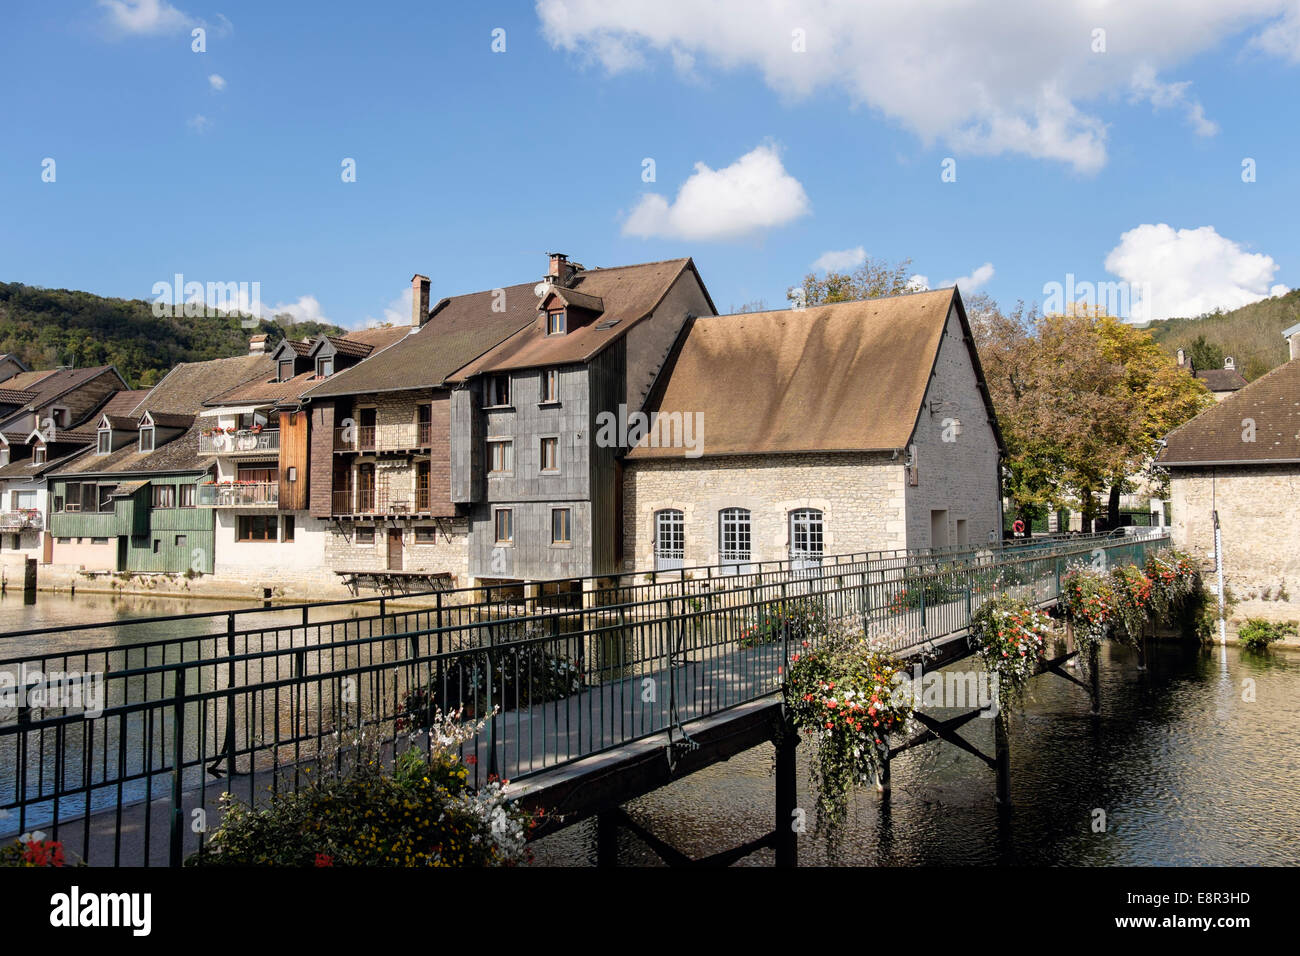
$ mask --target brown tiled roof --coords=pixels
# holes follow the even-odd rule
[[[410,333],[410,325],[381,325],[369,328],[348,331],[345,336],[347,340],[371,346],[374,352],[387,347]]]
[[[139,418],[127,415],[99,415],[94,422],[97,427],[100,422],[106,418],[111,429],[117,430],[134,431],[138,430]],[[95,431],[99,429],[96,427]]]
[[[307,371],[284,381],[258,379],[241,384],[208,400],[205,404],[209,406],[244,405],[255,403],[279,403],[295,401],[307,390],[323,380],[317,377],[313,371]]]
[[[4,380],[5,387],[15,389],[28,389],[46,377],[53,374],[55,370],[36,370],[19,373]]]
[[[115,415],[132,415],[150,392],[150,389],[138,389],[134,390],[122,390],[114,393],[105,404],[100,407],[99,413]],[[93,418],[90,423],[93,425]]]
[[[170,421],[193,420],[205,399],[251,379],[270,377],[274,364],[266,354],[258,354],[177,365],[153,388],[137,410],[141,416],[146,410],[156,416],[169,416]],[[201,471],[208,467],[208,460],[199,454],[200,424],[190,424],[184,433],[148,452],[140,452],[136,442],[131,442],[107,455],[88,453],[79,456],[56,471],[60,475],[97,474],[138,474]],[[138,424],[138,416],[129,419],[131,430]]]
[[[12,379],[6,380],[6,386],[16,390],[20,388],[33,394],[26,404],[27,408],[38,408],[56,400],[81,386],[106,373],[112,373],[124,388],[126,384],[111,365],[74,369],[59,369],[47,373],[37,381],[25,386],[15,386]]]
[[[154,388],[136,411],[142,414],[146,410],[166,413],[195,414],[202,410],[204,402],[236,385],[257,378],[271,378],[275,364],[266,353],[176,365]]]
[[[954,288],[899,296],[792,310],[694,318],[687,324],[648,398],[646,412],[703,414],[702,452],[705,456],[824,451],[874,451],[903,449],[911,440],[952,305],[961,305]],[[628,458],[680,457],[683,449],[636,447]],[[986,392],[985,411],[996,432],[996,421]],[[973,346],[968,345],[977,376],[981,375]]]
[[[0,387],[0,403],[16,405],[25,405],[37,397],[37,392],[30,390],[25,390],[6,388]]]
[[[1194,373],[1196,378],[1205,382],[1208,388],[1213,392],[1234,391],[1245,387],[1248,383],[1236,369],[1210,369],[1203,371],[1199,370]]]
[[[1169,467],[1226,464],[1259,464],[1281,462],[1300,462],[1300,359],[1294,359],[1241,388],[1166,436],[1166,444],[1157,458],[1157,463]],[[1254,441],[1245,441],[1244,436],[1250,434],[1247,419],[1254,421]]]
[[[575,288],[565,287],[556,285],[548,295],[557,298],[566,305],[584,309],[597,313],[603,312],[604,306],[601,297],[584,293]]]
[[[374,349],[371,345],[342,336],[327,336],[327,340],[334,346],[337,353],[357,358],[365,358]]]
[[[604,308],[598,316],[568,330],[564,335],[547,335],[544,321],[536,318],[537,297],[530,293],[534,319],[529,325],[449,377],[449,381],[458,382],[485,372],[564,364],[589,360],[622,336],[655,309],[679,276],[695,269],[692,260],[686,258],[621,267],[578,272],[569,287],[576,293],[599,300]]]
[[[166,428],[189,428],[194,422],[195,416],[191,414],[180,414],[149,411],[148,414],[155,425]]]

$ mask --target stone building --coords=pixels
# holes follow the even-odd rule
[[[1292,358],[1169,434],[1156,462],[1169,471],[1173,543],[1212,566],[1215,548],[1214,529],[1216,515],[1221,533],[1225,579],[1239,603],[1238,614],[1300,620],[1300,484],[1300,325],[1288,330]]]
[[[648,432],[627,455],[624,478],[624,565],[627,570],[721,564],[742,569],[757,561],[817,562],[824,555],[877,550],[983,544],[996,538],[1000,527],[999,468],[1003,446],[961,300],[956,288],[894,297],[781,311],[695,318],[686,325],[646,404]]]
[[[1216,402],[1220,402],[1230,395],[1247,385],[1247,381],[1236,368],[1234,357],[1225,357],[1223,369],[1196,369],[1184,349],[1179,348],[1176,354],[1178,366],[1186,370],[1196,378],[1204,383],[1212,394]]]

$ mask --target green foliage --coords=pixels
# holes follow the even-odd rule
[[[1269,644],[1291,637],[1297,636],[1298,628],[1296,621],[1277,622],[1251,617],[1238,629],[1238,637],[1242,644],[1252,650],[1262,650],[1267,648]]]
[[[903,679],[906,666],[898,659],[871,642],[858,630],[839,623],[811,650],[803,649],[792,657],[787,680],[783,688],[787,710],[794,725],[814,745],[815,753],[810,765],[817,796],[817,830],[826,834],[829,848],[835,850],[837,830],[847,818],[849,796],[854,787],[865,784],[878,775],[889,748],[888,734],[903,729],[911,718],[915,702],[911,689]]]
[[[1151,323],[1149,330],[1153,338],[1172,356],[1181,347],[1190,353],[1198,369],[1222,368],[1224,355],[1232,355],[1242,376],[1251,381],[1287,361],[1289,357],[1288,347],[1280,332],[1300,321],[1300,290],[1294,290],[1284,295],[1256,302],[1228,312],[1218,312],[1195,318],[1176,318]],[[1198,360],[1194,349],[1200,349],[1202,358]],[[1211,364],[1200,364],[1210,359],[1218,359]]]
[[[905,259],[892,266],[883,260],[869,258],[851,272],[828,271],[821,278],[812,272],[806,274],[801,285],[807,306],[853,301],[897,295],[909,291],[910,259]],[[796,292],[792,290],[786,297],[797,305]]]
[[[971,617],[968,639],[972,648],[990,673],[996,675],[999,704],[999,719],[1005,720],[1011,708],[1018,702],[1029,679],[1036,674],[1052,629],[1051,620],[1047,614],[1034,608],[1024,601],[1010,596],[1002,596],[985,601]]]
[[[810,639],[824,629],[826,621],[824,607],[820,601],[804,597],[758,607],[758,622],[743,630],[738,643],[743,649],[779,642],[788,633],[789,641],[800,642]]]
[[[223,819],[202,848],[185,861],[188,866],[448,866],[469,867],[507,865],[522,859],[530,817],[505,801],[499,780],[477,791],[468,786],[468,770],[451,748],[464,736],[456,733],[452,746],[437,745],[438,733],[430,734],[431,752],[412,747],[398,755],[391,770],[384,767],[377,737],[358,738],[347,765],[338,772],[315,773],[303,768],[309,783],[277,792],[264,807],[254,808],[223,794]]]
[[[470,717],[486,715],[495,707],[504,711],[564,698],[580,691],[585,682],[577,662],[562,655],[551,653],[539,642],[517,642],[471,654],[459,655],[445,664],[441,674],[426,688],[415,688],[406,694],[397,728],[425,729],[436,711],[462,709]],[[489,675],[491,679],[491,701],[489,697]]]
[[[299,339],[323,332],[343,334],[339,327],[315,322],[294,323],[281,316],[274,322],[261,320],[253,327],[243,328],[238,317],[219,318],[154,316],[151,302],[102,297],[81,291],[44,289],[17,283],[0,283],[0,353],[13,352],[34,370],[67,365],[82,367],[111,364],[135,387],[152,387],[176,364],[247,354],[250,335],[268,334],[268,350],[285,337]]]

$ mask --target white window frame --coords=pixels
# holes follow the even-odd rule
[[[685,527],[684,512],[678,509],[668,508],[654,512],[654,570],[674,570],[684,567],[685,543]]]
[[[751,563],[753,556],[753,532],[752,513],[746,508],[732,507],[719,510],[719,563],[725,566],[738,568]],[[732,546],[728,547],[729,538]]]

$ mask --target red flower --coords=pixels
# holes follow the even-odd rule
[[[318,868],[331,867],[334,865],[333,857],[328,854],[319,852],[315,854],[315,859],[314,866]]]

